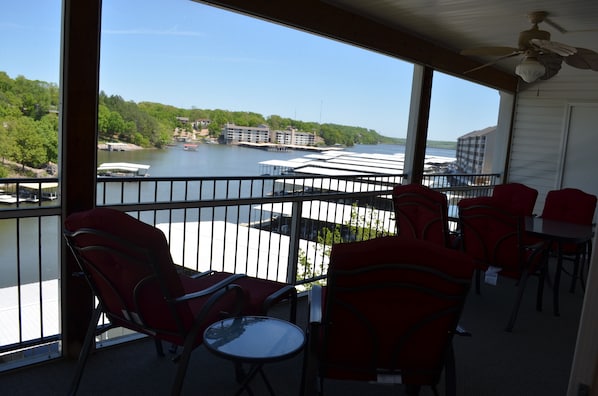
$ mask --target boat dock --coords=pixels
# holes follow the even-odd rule
[[[148,172],[150,165],[121,162],[116,163],[103,163],[97,168],[97,172],[98,176],[107,177],[143,177],[148,176]]]
[[[270,160],[260,162],[260,173],[266,175],[283,175],[287,174],[306,175],[326,175],[331,176],[369,174],[394,175],[402,173],[404,168],[404,154],[400,153],[394,154],[381,154],[359,153],[337,150],[327,150],[316,153],[309,154],[299,158],[288,160]],[[448,168],[450,164],[454,163],[455,158],[426,155],[424,168],[425,172],[437,172]]]

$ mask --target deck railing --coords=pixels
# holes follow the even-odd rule
[[[174,262],[196,270],[221,270],[292,283],[302,290],[325,277],[331,243],[361,240],[395,233],[393,208],[390,194],[393,186],[403,182],[403,174],[379,176],[374,174],[354,176],[286,176],[183,178],[99,178],[97,184],[97,205],[115,207],[161,229],[167,237]],[[27,355],[39,360],[58,356],[60,306],[59,301],[59,279],[61,237],[60,202],[50,189],[58,179],[4,179],[3,192],[9,196],[19,195],[24,185],[27,193],[36,192],[44,199],[19,200],[4,205],[0,211],[3,259],[0,265],[0,311],[0,371],[12,367],[11,361],[22,361]],[[462,197],[489,195],[499,175],[453,175],[459,178],[451,181],[446,175],[425,175],[423,183],[446,193],[452,206]]]

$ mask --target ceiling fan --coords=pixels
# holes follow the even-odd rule
[[[497,59],[465,72],[469,73],[492,65],[502,60],[523,55],[522,62],[516,66],[515,73],[526,82],[530,83],[539,79],[546,80],[557,74],[561,67],[563,61],[570,66],[581,69],[590,69],[598,72],[598,53],[588,49],[574,47],[566,44],[550,41],[550,32],[539,29],[538,24],[544,21],[564,33],[564,29],[547,19],[548,13],[543,11],[536,11],[527,15],[533,25],[530,29],[520,32],[517,48],[503,46],[491,47],[479,47],[462,50],[460,54],[468,56],[497,56]]]

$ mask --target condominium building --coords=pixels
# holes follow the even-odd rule
[[[470,173],[479,174],[492,172],[493,148],[494,149],[496,126],[486,128],[482,130],[471,132],[458,138],[457,142],[456,159],[456,166],[458,171],[464,173]]]
[[[285,130],[280,130],[274,131],[274,137],[273,141],[279,144],[292,145],[311,146],[315,145],[315,134],[306,132],[300,132],[294,128],[288,128]]]
[[[270,143],[270,131],[269,127],[262,125],[257,127],[239,126],[232,123],[226,123],[223,128],[222,133],[227,144],[244,142],[257,143]]]
[[[270,131],[269,127],[265,125],[261,125],[257,127],[238,126],[232,123],[226,123],[223,128],[222,133],[227,144],[248,142],[251,143],[271,143],[285,145],[314,146],[316,138],[314,133],[300,132],[294,128],[288,128],[285,130]]]

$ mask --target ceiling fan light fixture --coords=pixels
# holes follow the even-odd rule
[[[530,83],[535,81],[544,75],[546,71],[545,67],[534,57],[528,56],[518,65],[516,66],[515,73],[525,81],[525,82]]]

